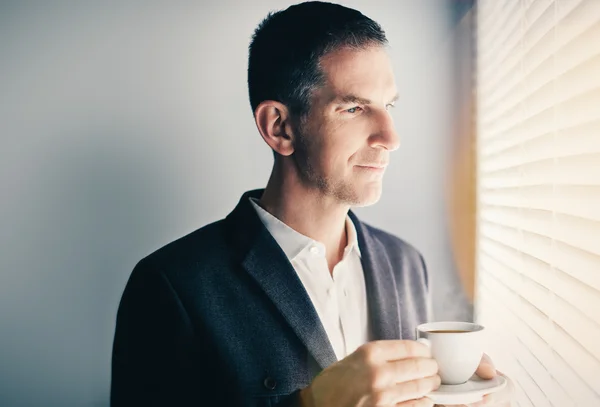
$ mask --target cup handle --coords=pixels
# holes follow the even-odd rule
[[[422,343],[430,348],[431,348],[431,342],[426,338],[420,338],[416,340],[418,341],[416,342],[418,342]]]

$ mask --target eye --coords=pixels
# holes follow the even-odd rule
[[[386,110],[388,110],[395,107],[395,103],[391,103],[387,105],[386,106]]]
[[[347,113],[353,114],[357,112],[357,111],[361,109],[361,108],[357,106],[346,110]]]

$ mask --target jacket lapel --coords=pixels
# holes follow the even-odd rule
[[[256,212],[249,201],[250,197],[260,198],[263,190],[254,190],[243,195],[238,205],[228,217],[230,235],[237,246],[240,253],[242,266],[257,283],[273,303],[322,369],[337,361],[336,357],[325,330],[311,301],[303,285],[285,254],[262,223]]]
[[[400,302],[393,270],[384,246],[377,238],[372,235],[364,224],[359,221],[354,213],[350,211],[349,215],[356,228],[359,245],[361,252],[361,259],[366,287],[371,331],[373,340],[402,339],[401,332]]]

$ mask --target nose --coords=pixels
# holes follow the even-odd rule
[[[397,131],[396,131],[393,119],[389,111],[384,110],[375,114],[374,121],[375,121],[373,131],[368,142],[372,148],[383,148],[389,151],[393,151],[398,149],[400,145],[400,140]]]

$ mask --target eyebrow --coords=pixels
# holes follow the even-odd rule
[[[371,100],[350,94],[344,96],[339,99],[341,104],[351,104],[353,103],[367,105],[374,103]],[[389,103],[393,103],[397,101],[399,99],[399,95],[397,92],[395,95]]]

